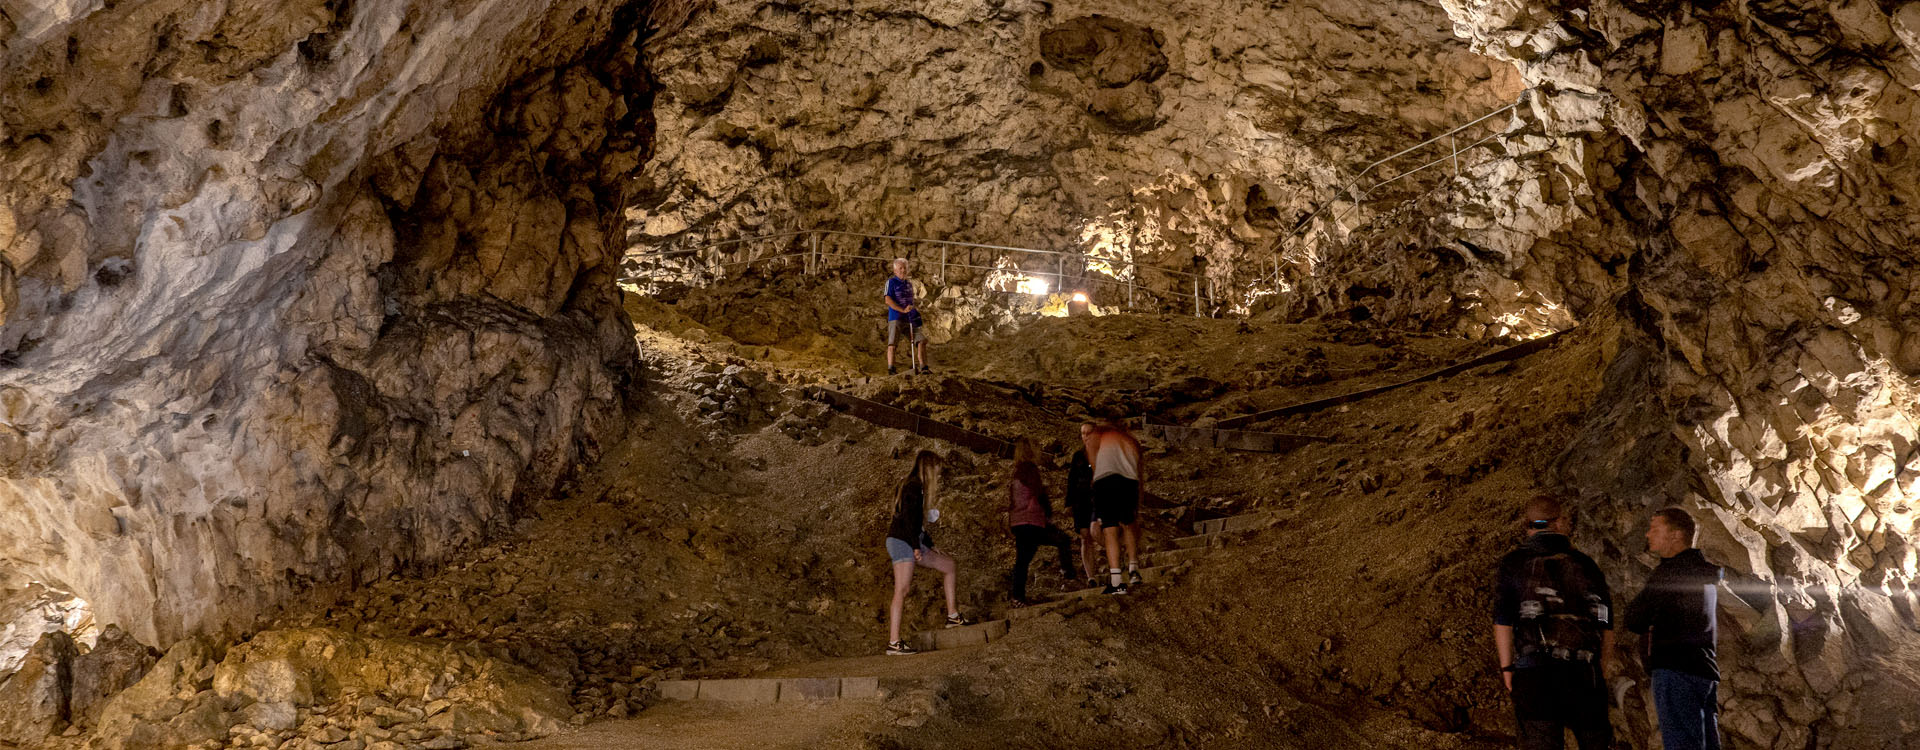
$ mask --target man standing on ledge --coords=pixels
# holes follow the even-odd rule
[[[887,371],[889,375],[895,374],[895,345],[902,328],[906,328],[910,339],[909,344],[915,348],[920,374],[930,374],[930,369],[927,365],[927,337],[920,314],[915,303],[913,284],[908,278],[909,264],[906,258],[895,258],[891,264],[893,275],[888,278],[883,293],[883,300],[888,308],[888,326],[886,355]],[[908,374],[915,374],[911,367]]]
[[[1610,592],[1601,571],[1590,557],[1572,548],[1569,537],[1573,524],[1557,498],[1541,494],[1528,502],[1523,513],[1527,539],[1499,562],[1493,613],[1496,648],[1504,682],[1513,699],[1520,750],[1558,750],[1564,746],[1564,731],[1573,730],[1580,750],[1607,750],[1613,741],[1604,676],[1605,661],[1613,646]]]
[[[1662,558],[1643,591],[1629,604],[1625,616],[1626,629],[1650,638],[1650,649],[1646,664],[1651,675],[1653,696],[1664,750],[1720,750],[1717,722],[1716,604],[1722,571],[1694,548],[1696,523],[1684,509],[1671,507],[1654,513],[1646,536],[1649,550]]]

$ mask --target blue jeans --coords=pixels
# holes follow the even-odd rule
[[[1717,681],[1675,670],[1657,669],[1652,672],[1652,690],[1664,750],[1719,750],[1721,746],[1717,726]]]

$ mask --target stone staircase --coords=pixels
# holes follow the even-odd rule
[[[923,686],[927,680],[881,674],[878,664],[905,666],[937,654],[984,647],[1006,637],[1016,626],[1050,614],[1070,616],[1101,596],[1100,589],[1091,587],[1065,593],[1045,603],[1009,610],[1005,617],[964,627],[927,630],[914,635],[914,647],[930,654],[908,657],[859,657],[826,661],[793,669],[810,676],[666,680],[657,684],[659,698],[668,701],[704,701],[748,703],[878,699],[898,691]],[[1278,518],[1269,514],[1249,514],[1194,522],[1192,535],[1175,539],[1172,548],[1151,553],[1142,557],[1143,590],[1166,586],[1198,560],[1228,545],[1235,536],[1271,526]],[[840,673],[850,673],[816,676],[812,673]]]

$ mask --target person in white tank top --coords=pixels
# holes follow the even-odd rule
[[[1102,594],[1127,594],[1129,584],[1138,584],[1141,580],[1138,568],[1140,537],[1138,510],[1144,493],[1141,450],[1138,441],[1115,420],[1108,420],[1096,427],[1086,442],[1092,457],[1093,471],[1092,493],[1095,507],[1094,517],[1104,541],[1109,568],[1109,582]],[[1124,578],[1120,564],[1121,548],[1124,543],[1128,564]]]
[[[1094,480],[1117,474],[1126,478],[1135,480],[1139,479],[1137,444],[1130,445],[1123,432],[1113,439],[1103,439],[1094,461]]]

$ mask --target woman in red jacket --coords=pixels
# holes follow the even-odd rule
[[[1014,606],[1024,606],[1031,603],[1026,594],[1029,566],[1038,548],[1043,545],[1057,548],[1063,578],[1074,580],[1070,537],[1052,525],[1052,512],[1050,500],[1036,462],[1038,451],[1029,440],[1022,439],[1015,446],[1009,493],[1007,519],[1016,547],[1016,561],[1010,576],[1010,592]]]

